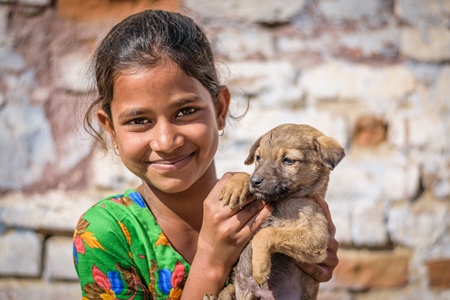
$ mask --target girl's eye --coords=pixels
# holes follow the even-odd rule
[[[290,165],[294,164],[294,160],[293,160],[289,158],[285,157],[282,159],[282,163],[286,165]]]
[[[129,122],[129,124],[134,125],[141,125],[148,124],[149,122],[149,120],[144,118],[136,118],[138,119],[134,119]]]
[[[182,109],[178,112],[177,116],[185,116],[190,115],[197,111],[199,109],[191,107],[187,107]]]

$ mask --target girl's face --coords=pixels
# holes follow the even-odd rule
[[[111,110],[112,119],[102,110],[98,111],[97,115],[101,123],[117,145],[121,159],[128,169],[147,183],[163,192],[174,193],[185,191],[200,179],[211,180],[210,176],[216,176],[213,161],[218,145],[218,132],[225,124],[230,98],[228,90],[224,87],[220,90],[216,105],[207,90],[198,80],[185,74],[180,68],[170,61],[164,61],[156,67],[152,69],[120,74],[115,80]]]

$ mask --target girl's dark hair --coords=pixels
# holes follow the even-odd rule
[[[128,17],[113,27],[99,45],[93,57],[92,65],[94,72],[98,96],[94,102],[89,106],[84,119],[85,129],[105,145],[100,132],[93,125],[92,120],[96,110],[101,108],[111,117],[111,103],[113,96],[113,87],[114,81],[121,72],[138,71],[148,69],[156,66],[164,59],[169,59],[177,65],[188,75],[198,80],[209,92],[213,100],[216,101],[220,86],[210,45],[202,29],[190,18],[177,13],[158,10],[147,10]]]

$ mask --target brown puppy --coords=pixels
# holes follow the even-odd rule
[[[341,160],[345,155],[344,149],[333,139],[324,135],[319,131],[307,125],[284,124],[273,129],[258,139],[251,149],[249,155],[245,161],[247,165],[255,163],[255,169],[252,175],[244,173],[238,173],[229,180],[222,192],[222,201],[231,207],[244,206],[248,195],[253,194],[256,198],[272,203],[274,211],[243,251],[234,270],[233,281],[234,286],[230,285],[220,293],[219,299],[297,299],[316,299],[319,285],[313,278],[302,271],[294,262],[321,263],[325,258],[329,235],[327,228],[327,221],[320,208],[310,196],[317,194],[325,197],[330,172]]]

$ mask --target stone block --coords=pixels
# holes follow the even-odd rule
[[[64,232],[73,233],[79,217],[91,206],[104,197],[107,192],[99,193],[101,192],[87,191],[67,192],[60,190],[53,190],[43,194],[36,194],[28,195],[17,192],[8,194],[1,198],[0,213],[0,222],[8,227],[17,228],[29,228],[52,232]]]
[[[442,26],[444,27],[449,25],[449,21],[448,16],[450,12],[450,2],[447,0],[429,0],[425,1],[421,0],[396,0],[394,3],[394,13],[403,20],[412,25],[419,28],[427,27]]]
[[[225,79],[225,83],[232,88],[240,89],[241,93],[252,97],[252,110],[256,107],[262,107],[270,109],[298,106],[302,104],[303,93],[294,83],[298,72],[290,62],[286,60],[280,61],[273,61],[265,62],[254,60],[249,61],[228,63],[225,69],[219,70]]]
[[[412,59],[425,62],[442,62],[450,60],[450,30],[446,28],[432,28],[421,30],[414,28],[406,27],[401,29],[400,44],[401,44],[400,49],[401,54]]]
[[[305,71],[299,80],[299,87],[307,93],[308,98],[317,100],[330,101],[330,99],[336,99],[342,101],[350,101],[363,104],[370,111],[375,115],[379,115],[397,108],[402,99],[414,90],[416,81],[411,71],[403,65],[396,65],[381,67],[372,67],[361,64],[351,64],[340,62],[330,62],[332,63],[323,64]]]
[[[394,26],[386,26],[382,28],[374,30],[364,30],[353,32],[341,32],[338,40],[339,52],[336,53],[352,59],[359,59],[364,58],[369,60],[372,58],[385,58],[390,59],[395,58],[398,54],[399,29]]]
[[[380,15],[382,8],[382,2],[375,0],[367,0],[363,2],[356,0],[319,0],[319,7],[320,11],[327,19],[331,19],[333,21],[341,21],[348,20],[357,21],[357,20],[361,21],[365,18],[374,18]]]
[[[448,132],[446,126],[445,120],[443,115],[442,115],[438,111],[431,113],[418,115],[408,120],[409,133],[407,137],[409,146],[417,148],[425,148],[429,151],[436,153],[442,152],[449,148],[447,142]]]
[[[56,83],[58,87],[70,92],[81,93],[85,93],[91,91],[95,88],[95,82],[88,70],[90,59],[91,58],[89,53],[77,52],[69,53],[55,59],[54,70]]]
[[[43,238],[42,236],[32,231],[18,230],[10,230],[3,233],[0,237],[0,276],[19,276],[36,277],[40,276],[41,270],[41,261]]]
[[[433,95],[429,101],[431,105],[430,109],[434,109],[435,111],[444,113],[445,112],[450,112],[450,102],[449,98],[450,92],[450,67],[447,66],[442,68],[439,73],[435,85],[434,90],[432,95]]]
[[[77,300],[81,299],[81,289],[79,283],[73,282],[47,282],[40,280],[17,280],[8,279],[4,280],[0,280],[0,299],[26,300],[35,299],[58,300]]]
[[[24,5],[41,6],[49,6],[51,4],[51,0],[17,0],[18,4]]]
[[[264,0],[249,0],[245,1],[235,0],[222,1],[218,0],[185,0],[184,5],[197,13],[203,18],[217,20],[232,19],[244,22],[265,22],[269,23],[280,22],[285,22],[300,12],[303,8],[306,1],[302,0],[282,0],[278,1]]]
[[[410,255],[408,251],[401,249],[397,249],[393,251],[346,250],[341,249],[338,253],[339,260],[339,264],[334,271],[332,285],[354,290],[361,290],[381,288],[385,288],[402,287],[408,282],[409,276],[408,266],[409,268]]]
[[[275,54],[274,39],[273,35],[268,31],[261,30],[256,27],[248,26],[245,28],[230,27],[223,28],[215,38],[216,42],[214,43],[218,53],[225,56],[232,61],[237,61],[247,59],[266,59],[273,58]]]
[[[357,246],[381,247],[387,244],[389,240],[387,234],[387,230],[385,222],[385,205],[381,202],[373,203],[360,201],[355,203],[351,210],[351,218],[352,222],[351,226],[353,243]]]
[[[449,216],[449,211],[446,205],[435,200],[430,197],[429,193],[425,193],[420,199],[416,200],[413,204],[405,203],[400,203],[391,207],[388,212],[387,221],[387,226],[392,242],[411,247],[425,247],[435,245],[442,236],[448,234],[446,221]]]
[[[435,288],[450,289],[450,259],[437,259],[435,260],[431,260],[426,263],[428,274],[428,281],[430,287]]]
[[[23,71],[26,66],[25,62],[22,56],[18,53],[14,51],[10,48],[2,45],[0,45],[0,70],[2,73],[7,72],[14,72]]]
[[[31,104],[28,97],[27,90],[35,84],[33,72],[25,72],[19,76],[2,76],[3,82],[7,82],[8,87],[11,92],[5,95],[5,104],[0,113],[0,154],[0,166],[0,188],[7,190],[19,189],[36,181],[42,178],[42,173],[47,164],[55,160],[54,146],[50,123],[46,117],[45,111],[44,107]]]
[[[52,280],[76,280],[78,279],[73,263],[72,238],[68,237],[57,236],[53,236],[46,240],[45,247],[44,270],[44,274],[45,278]]]

